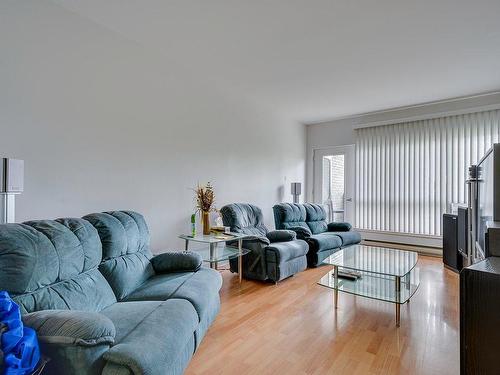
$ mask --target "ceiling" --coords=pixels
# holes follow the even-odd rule
[[[165,54],[180,74],[196,74],[210,78],[214,82],[296,121],[310,123],[360,113],[492,91],[500,90],[500,0],[423,0],[417,1],[395,0],[301,0],[197,0],[52,0],[57,4],[146,47]]]

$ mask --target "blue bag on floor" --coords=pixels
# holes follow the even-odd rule
[[[3,362],[0,366],[3,370],[0,375],[27,375],[33,373],[37,366],[40,360],[40,351],[36,333],[33,329],[23,326],[19,307],[10,297],[6,291],[0,291],[0,322],[3,328],[0,334],[0,350],[3,355]]]

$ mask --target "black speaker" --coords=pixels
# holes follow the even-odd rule
[[[487,229],[485,234],[485,252],[484,256],[487,257],[493,256],[500,257],[500,222],[496,221],[489,221],[485,224]]]
[[[499,356],[498,345],[500,341],[500,313],[500,257],[490,257],[471,266],[464,268],[460,274],[460,349],[461,375],[494,375],[499,374]]]
[[[460,272],[462,268],[463,262],[462,256],[459,252],[458,247],[458,232],[459,228],[458,223],[458,215],[447,214],[443,214],[443,261],[446,267],[451,269],[456,272]]]

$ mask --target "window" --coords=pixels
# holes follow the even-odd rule
[[[451,203],[465,203],[467,198],[466,178],[468,166],[477,162],[491,146],[500,139],[500,110],[489,111],[381,126],[357,129],[356,154],[356,191],[355,208],[356,226],[361,229],[441,236],[442,214],[448,210]]]

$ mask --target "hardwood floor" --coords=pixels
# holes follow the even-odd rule
[[[315,284],[332,266],[309,269],[276,285],[245,280],[239,287],[237,275],[223,271],[224,284],[221,293],[222,303],[221,312],[207,334],[186,372],[190,375],[207,374],[368,374],[443,375],[459,373],[458,275],[444,268],[440,258],[420,256],[419,260],[421,285],[409,304],[401,306],[401,328],[395,328],[395,308],[392,304],[339,293],[339,306],[336,312],[333,308],[333,291]]]

